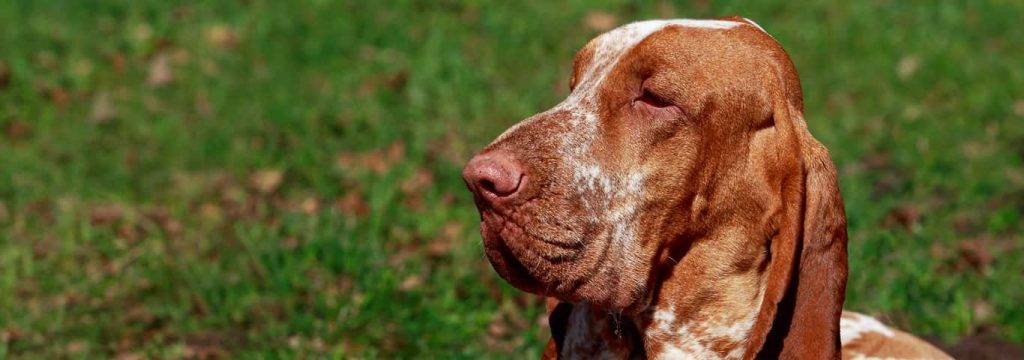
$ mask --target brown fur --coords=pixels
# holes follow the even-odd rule
[[[525,185],[512,197],[498,201],[478,198],[486,255],[499,274],[520,289],[556,299],[548,304],[553,338],[543,357],[607,355],[616,358],[702,354],[706,357],[817,359],[853,354],[840,347],[839,324],[846,285],[846,221],[834,167],[826,149],[806,130],[800,82],[792,62],[777,42],[744,18],[727,18],[744,25],[721,29],[671,25],[648,35],[617,58],[602,81],[586,83],[608,38],[592,40],[576,57],[570,87],[597,83],[594,100],[583,99],[578,103],[594,111],[598,122],[592,137],[573,137],[581,118],[572,108],[559,108],[533,116],[483,150],[511,154],[526,170]],[[634,177],[642,179],[642,192],[621,191]],[[602,215],[622,212],[615,222]],[[877,357],[886,353],[859,353]]]

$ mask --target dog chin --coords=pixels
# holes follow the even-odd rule
[[[498,274],[503,279],[518,289],[535,294],[542,295],[543,286],[529,271],[512,253],[505,243],[501,236],[498,229],[491,231],[491,227],[486,220],[481,223],[481,233],[483,241],[485,255],[492,267]]]
[[[623,283],[623,278],[615,276],[603,276],[590,279],[570,294],[564,298],[559,296],[560,299],[572,302],[585,302],[599,308],[610,311],[626,311],[636,308],[643,298],[644,291],[642,287],[628,285]]]

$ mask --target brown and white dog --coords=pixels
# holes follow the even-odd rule
[[[549,322],[553,336],[545,352],[545,358],[644,358],[744,359],[761,358],[950,358],[929,344],[866,316],[842,310],[847,273],[846,221],[834,167],[826,149],[810,135],[803,117],[802,91],[794,65],[780,45],[756,23],[742,17],[714,20],[656,20],[628,24],[593,39],[575,56],[569,96],[563,102],[510,128],[470,161],[463,174],[482,217],[481,228],[486,256],[499,275],[521,290],[549,297]]]

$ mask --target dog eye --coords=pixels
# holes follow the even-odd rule
[[[668,107],[673,105],[671,102],[655,94],[649,90],[644,89],[642,93],[636,100],[644,103],[651,106],[659,108],[663,108]]]

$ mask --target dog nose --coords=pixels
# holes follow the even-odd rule
[[[470,190],[476,194],[490,201],[511,197],[521,189],[525,180],[525,173],[521,165],[508,153],[501,151],[495,151],[477,155],[471,159],[464,169],[462,175]]]

